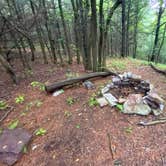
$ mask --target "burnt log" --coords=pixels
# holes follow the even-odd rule
[[[84,76],[79,77],[65,80],[58,82],[56,82],[50,85],[46,85],[45,88],[46,92],[51,93],[55,91],[56,90],[72,85],[77,83],[82,82],[86,80],[98,77],[106,77],[111,75],[114,76],[119,76],[115,73],[110,71],[105,71],[107,72],[97,72],[88,74]]]

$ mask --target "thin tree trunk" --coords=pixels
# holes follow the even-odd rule
[[[44,61],[45,64],[49,63],[48,62],[46,53],[45,48],[44,42],[43,41],[40,27],[38,21],[36,19],[36,15],[35,17],[36,14],[33,2],[31,1],[33,0],[29,0],[32,12],[33,15],[35,20],[36,30],[38,37],[41,49]]]
[[[76,4],[75,4],[74,0],[71,0],[72,7],[74,12],[74,26],[75,40],[76,50],[77,62],[79,65],[80,61],[79,47],[78,32],[78,27],[77,29],[78,25],[78,12],[76,8]]]
[[[126,18],[125,14],[126,16],[125,12],[126,8],[125,10],[126,6],[125,0],[122,0],[122,40],[121,55],[123,57],[125,57],[125,53],[126,53],[125,48],[125,44],[126,38],[125,40],[126,34]]]
[[[106,25],[104,31],[104,37],[103,41],[104,39],[103,44],[103,53],[102,66],[105,67],[106,65],[106,54],[105,53],[107,40],[107,36],[110,23],[112,17],[114,12],[121,3],[123,1],[119,0],[116,0],[116,1],[112,7],[110,8],[108,16],[106,20]]]
[[[65,40],[66,42],[66,46],[68,53],[68,63],[71,64],[72,64],[72,58],[70,50],[69,41],[67,33],[67,30],[64,18],[64,14],[63,13],[61,0],[58,0],[58,2],[60,13],[61,18],[64,31]]]
[[[53,57],[53,62],[56,63],[57,63],[57,58],[55,50],[55,42],[52,38],[52,36],[53,36],[49,27],[48,24],[49,19],[46,7],[45,2],[45,0],[42,0],[42,2],[44,13],[45,23],[45,27],[47,31],[48,38],[50,45],[51,52]]]
[[[100,35],[99,39],[98,52],[98,66],[99,72],[102,68],[102,61],[103,51],[102,53],[103,49],[103,36],[104,32],[103,34],[104,30],[103,32],[104,25],[104,21],[103,10],[103,0],[100,0],[99,11],[99,25]]]
[[[129,51],[130,44],[129,39],[129,33],[130,19],[131,5],[131,0],[128,0],[128,5],[127,18],[126,32],[126,56],[129,56],[130,52]]]
[[[160,6],[158,14],[157,25],[156,24],[155,38],[152,52],[151,57],[151,61],[154,62],[156,58],[158,43],[160,28],[160,24],[162,15],[164,10],[163,10],[162,6]]]
[[[134,37],[133,35],[134,40],[133,43],[134,41],[133,54],[133,58],[136,58],[137,54],[137,40],[138,26],[138,14],[139,10],[138,12],[139,8],[139,3],[140,2],[136,1],[135,11],[134,14],[135,12],[134,25]]]
[[[163,46],[165,38],[166,30],[166,23],[164,29],[161,43],[158,50],[157,57],[157,62],[159,62],[160,52]]]
[[[91,37],[92,41],[91,39],[92,43],[91,44],[92,50],[93,66],[93,71],[97,71],[98,58],[97,51],[97,22],[96,7],[96,0],[91,0],[91,13],[92,11],[91,20],[91,33],[92,39]]]

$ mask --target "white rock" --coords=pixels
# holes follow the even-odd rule
[[[104,106],[108,105],[108,104],[107,100],[103,97],[96,99],[100,106],[100,107],[104,107]]]
[[[65,92],[64,91],[62,88],[61,90],[55,91],[53,94],[54,98],[55,97]]]

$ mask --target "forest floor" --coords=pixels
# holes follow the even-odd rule
[[[34,135],[27,152],[15,165],[18,166],[99,166],[111,166],[115,165],[130,166],[162,166],[166,165],[166,124],[160,124],[146,127],[138,126],[137,123],[145,120],[147,121],[156,118],[152,115],[146,116],[130,115],[126,115],[115,109],[108,106],[101,108],[98,106],[91,107],[87,104],[90,98],[101,86],[107,84],[111,79],[111,77],[96,79],[94,82],[97,89],[91,90],[87,90],[80,84],[69,89],[65,89],[64,93],[56,97],[49,95],[35,87],[30,86],[30,82],[37,81],[44,83],[58,81],[70,76],[77,76],[85,73],[82,65],[72,64],[74,65],[61,67],[61,66],[38,64],[37,63],[33,65],[33,72],[27,72],[29,77],[23,80],[23,75],[19,86],[14,86],[11,81],[1,69],[0,88],[0,99],[6,100],[14,109],[10,114],[3,122],[1,127],[6,127],[14,120],[19,120],[18,127],[23,127],[32,133],[39,128],[43,128],[48,131],[42,136],[38,136]],[[155,87],[158,93],[166,100],[166,78],[158,73],[157,73],[147,65],[141,61],[128,59],[122,60],[115,60],[108,62],[109,69],[122,72],[126,71],[130,71],[136,74],[141,75],[144,80],[149,80]],[[25,101],[21,104],[15,104],[15,98],[19,95],[25,95]],[[27,109],[27,106],[34,101],[41,103],[37,106],[33,106]],[[68,98],[74,98],[74,103],[70,105],[67,101]],[[21,68],[16,70],[21,74]],[[110,150],[110,145],[111,143],[112,153]],[[69,70],[71,71],[69,76]]]

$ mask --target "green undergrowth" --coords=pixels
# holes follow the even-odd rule
[[[131,64],[138,66],[147,66],[152,62],[145,61],[147,60],[134,59],[130,57],[126,58],[111,58],[107,59],[107,68],[108,68],[113,71],[120,72],[125,71],[130,63]],[[151,63],[159,69],[164,70],[166,70],[166,64],[157,63],[159,64]]]

